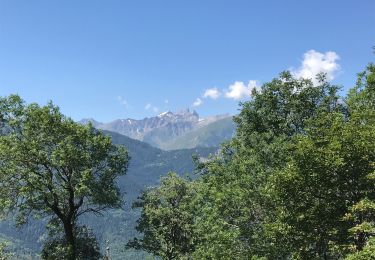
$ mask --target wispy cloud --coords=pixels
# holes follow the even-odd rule
[[[193,102],[193,106],[196,107],[200,106],[203,102],[200,98],[198,98]]]
[[[203,98],[207,98],[216,99],[220,97],[221,95],[220,91],[215,87],[215,88],[206,89],[203,95]]]
[[[121,96],[117,96],[117,100],[119,101],[121,105],[123,105],[126,109],[129,108],[129,103]]]
[[[144,110],[149,110],[152,106],[149,102],[148,104],[146,104],[144,108],[146,109]]]
[[[151,103],[147,103],[144,108],[146,110],[151,110],[156,113],[159,111],[159,108],[155,106],[154,107]]]
[[[310,50],[304,53],[302,63],[300,67],[296,69],[291,69],[292,74],[297,78],[303,78],[312,79],[315,85],[316,82],[317,84],[316,75],[321,72],[326,73],[327,77],[329,81],[333,80],[335,78],[336,74],[341,68],[337,61],[340,59],[336,52],[330,51],[323,53],[314,50]]]

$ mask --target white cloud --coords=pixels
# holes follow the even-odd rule
[[[304,54],[303,59],[301,66],[297,69],[291,69],[292,74],[297,78],[303,78],[312,79],[313,83],[317,83],[316,78],[315,78],[318,73],[322,72],[327,74],[327,80],[333,80],[336,74],[340,70],[340,66],[337,62],[340,58],[334,51],[330,51],[323,53],[318,52],[314,50],[309,50]]]
[[[146,104],[144,108],[145,110],[149,110],[152,106],[149,102],[148,104]]]
[[[203,95],[204,99],[205,98],[217,99],[221,94],[220,91],[216,88],[209,88],[211,89],[206,89]]]
[[[127,101],[121,96],[117,96],[117,99],[120,103],[121,104],[126,108],[129,108],[129,105]]]
[[[198,98],[193,102],[193,106],[196,107],[200,106],[203,102],[200,98]]]
[[[248,84],[246,86],[245,83],[240,81],[236,81],[234,84],[230,85],[228,90],[225,92],[225,96],[232,99],[239,100],[250,96],[252,91],[254,88],[258,88],[257,83],[255,80],[250,80]]]
[[[151,110],[156,113],[159,111],[159,108],[155,106],[154,107],[151,103],[147,103],[144,108],[146,110]]]
[[[167,104],[169,103],[169,100],[167,99],[165,99],[164,103]]]

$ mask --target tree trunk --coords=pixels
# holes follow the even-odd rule
[[[65,221],[67,222],[64,222],[64,229],[66,241],[69,249],[68,255],[68,259],[71,260],[76,260],[76,252],[75,237],[73,228],[73,224],[69,221]]]
[[[366,244],[366,234],[363,232],[359,232],[357,235],[357,240],[356,247],[357,251],[361,251],[364,247]]]

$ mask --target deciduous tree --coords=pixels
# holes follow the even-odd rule
[[[0,182],[1,192],[0,205],[2,210],[12,210],[17,216],[17,224],[22,224],[31,216],[48,216],[58,218],[63,228],[69,251],[69,259],[76,259],[77,253],[76,236],[74,231],[77,226],[77,221],[80,216],[86,213],[100,214],[103,210],[120,207],[122,203],[120,191],[116,183],[117,177],[126,173],[129,158],[127,152],[124,148],[113,145],[111,139],[89,125],[85,126],[77,124],[71,119],[64,116],[56,106],[51,103],[45,106],[34,104],[27,105],[17,96],[12,96],[0,99],[0,114],[2,135],[0,137]]]
[[[194,197],[195,192],[192,186],[193,184],[186,180],[171,172],[168,176],[161,179],[161,183],[159,187],[150,189],[143,193],[139,201],[134,204],[134,207],[141,207],[141,216],[138,222],[137,230],[143,234],[143,237],[134,239],[128,243],[128,247],[144,250],[166,259],[180,259],[187,258],[194,248],[193,238],[193,213],[189,208]]]

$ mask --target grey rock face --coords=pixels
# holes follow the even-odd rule
[[[169,111],[162,113],[155,117],[145,118],[141,120],[129,119],[120,119],[107,123],[102,123],[98,122],[93,119],[82,119],[79,123],[85,124],[92,123],[94,127],[105,130],[116,132],[138,140],[142,140],[146,137],[148,139],[152,139],[153,131],[155,131],[158,133],[163,133],[168,136],[176,136],[181,134],[191,129],[198,123],[199,119],[199,115],[194,111],[192,112],[188,109],[175,113]]]
[[[119,133],[134,139],[146,142],[156,147],[165,148],[165,145],[175,138],[182,136],[190,132],[195,131],[221,119],[230,117],[227,115],[222,115],[205,118],[199,118],[198,112],[187,109],[175,113],[168,111],[162,113],[154,117],[146,118],[140,120],[130,119],[118,119],[108,123],[102,123],[98,122],[93,119],[84,119],[79,122],[85,124],[92,123],[95,128]],[[169,145],[171,149],[173,149],[173,145]]]

